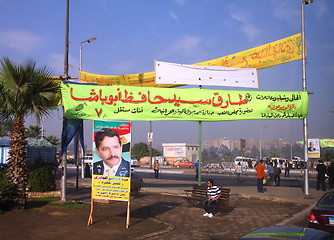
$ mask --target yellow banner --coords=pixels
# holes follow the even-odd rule
[[[194,64],[195,65],[216,66],[220,66],[242,68],[253,68],[262,69],[268,67],[301,59],[302,57],[302,42],[301,33],[295,35],[244,51],[219,58]],[[126,85],[131,86],[154,87],[175,87],[181,85],[175,85],[155,84],[155,72],[151,72],[125,75],[100,75],[79,71],[80,81],[88,83],[95,83],[99,85]]]
[[[80,81],[82,82],[91,83],[95,83],[99,85],[126,85],[130,86],[151,87],[159,87],[166,88],[179,86],[181,85],[163,84],[155,84],[155,72],[140,73],[136,74],[124,75],[101,75],[89,73],[81,71],[79,71]]]
[[[128,177],[105,176],[103,175],[93,175],[92,186],[92,198],[97,199],[119,200],[120,201],[129,201],[130,191],[130,178]]]
[[[242,68],[253,68],[262,69],[268,67],[301,59],[302,57],[302,42],[301,33],[295,35],[273,42],[257,47],[237,53],[233,54],[223,57],[199,63],[194,65],[219,66]]]

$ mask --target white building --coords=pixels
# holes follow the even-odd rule
[[[198,144],[178,143],[164,143],[163,145],[162,143],[163,151],[163,156],[168,165],[172,165],[174,161],[182,159],[183,160],[189,160],[189,161],[194,163],[198,160],[199,150],[199,146]]]

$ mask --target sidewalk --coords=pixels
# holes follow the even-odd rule
[[[259,227],[273,225],[292,225],[306,218],[311,207],[317,202],[324,192],[310,189],[310,196],[305,196],[301,188],[293,187],[265,187],[265,193],[258,193],[255,186],[223,186],[231,189],[230,208],[225,212],[211,219],[202,216],[203,209],[186,206],[182,197],[185,189],[190,189],[195,181],[157,179],[143,178],[141,192],[131,196],[131,207],[130,228],[125,230],[124,226],[126,213],[126,203],[114,201],[114,203],[97,207],[97,217],[93,219],[94,224],[89,229],[96,231],[95,235],[99,235],[103,226],[120,226],[119,230],[115,232],[114,239],[157,239],[161,240],[180,239],[237,239],[240,235]],[[67,180],[67,200],[90,202],[90,191],[91,179],[79,179],[79,192],[75,192],[75,178]]]
[[[236,186],[223,186],[231,189],[231,198],[234,199],[240,197],[248,199],[252,198],[280,202],[290,202],[311,205],[316,203],[324,193],[323,191],[318,191],[312,188],[309,188],[309,196],[307,196],[303,193],[303,189],[298,187],[280,187],[264,186],[265,193],[258,193],[256,186],[245,186],[240,185]],[[165,195],[184,196],[184,190],[189,190],[197,182],[191,181],[181,180],[154,179],[146,178],[142,181],[140,192],[147,193],[157,193]],[[79,178],[79,188],[91,188],[91,178]],[[175,174],[181,174],[188,171],[188,169],[169,170],[168,168],[161,171],[167,173],[171,171]],[[67,185],[71,186],[75,186],[76,182],[75,178],[67,179]],[[89,202],[91,197],[80,196],[81,200]],[[146,169],[139,169],[138,171],[153,171]],[[132,181],[139,181],[135,177]],[[74,199],[75,196],[70,196]]]

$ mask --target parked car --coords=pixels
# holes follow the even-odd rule
[[[317,203],[314,208],[310,211],[309,216],[309,227],[312,228],[318,229],[329,232],[334,233],[334,189],[332,189],[324,194]]]
[[[195,168],[195,167],[194,163],[191,162],[187,160],[176,160],[173,164],[173,166],[178,168],[182,167],[191,168]]]
[[[239,240],[244,240],[259,239],[263,240],[270,239],[284,239],[288,240],[288,239],[311,240],[334,240],[334,235],[330,233],[322,231],[309,228],[300,227],[284,226],[270,226],[268,227],[262,227],[248,233],[239,238]]]

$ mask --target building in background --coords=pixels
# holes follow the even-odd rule
[[[27,143],[26,148],[27,146],[27,152],[28,162],[30,163],[34,163],[36,159],[43,159],[44,162],[50,164],[55,165],[57,161],[56,156],[56,154],[57,148],[46,140],[44,139],[39,139],[27,138]],[[10,148],[10,143],[9,145],[10,140],[0,140],[0,165],[6,165],[9,157],[10,157],[8,152]]]
[[[193,163],[195,163],[198,159],[199,150],[199,146],[198,144],[178,143],[164,143],[163,145],[162,143],[163,152],[163,156],[168,165],[172,165],[174,161],[179,160],[187,160]]]
[[[6,165],[7,161],[8,157],[9,159],[9,154],[8,152],[10,148],[10,146],[9,141],[11,140],[0,140],[0,166]]]

